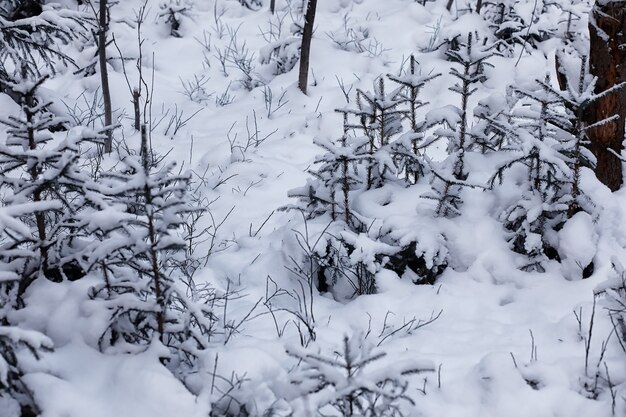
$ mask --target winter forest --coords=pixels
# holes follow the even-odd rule
[[[622,189],[626,111],[626,3],[622,0],[0,0],[0,417],[617,417],[626,415],[626,187]]]

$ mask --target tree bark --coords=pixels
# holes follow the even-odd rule
[[[307,94],[308,75],[309,65],[310,50],[313,33],[314,20],[315,18],[317,0],[309,0],[307,6],[301,46],[301,50],[298,85],[299,89],[305,94]]]
[[[626,49],[620,46],[626,44],[626,8],[623,2],[614,0],[597,0],[590,15],[589,25],[590,37],[590,73],[598,78],[596,86],[596,93],[600,93],[626,80]],[[619,154],[623,148],[623,142],[625,131],[624,125],[626,118],[626,92],[623,88],[601,99],[591,105],[586,120],[588,125],[599,122],[615,115],[620,116],[615,120],[601,125],[588,131],[590,142],[590,148],[597,159],[596,174],[598,179],[614,191],[620,188],[622,184],[622,161],[608,150],[610,149]]]
[[[476,13],[480,14],[482,8],[483,2],[483,0],[477,0],[476,5]]]
[[[104,104],[104,113],[106,133],[106,137],[104,145],[104,153],[112,153],[112,133],[111,129],[112,121],[112,109],[107,66],[106,45],[106,35],[108,30],[107,7],[107,0],[100,0],[99,5],[98,49],[98,55],[101,78],[103,100]]]

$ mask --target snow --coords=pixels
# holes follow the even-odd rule
[[[459,217],[434,217],[435,202],[422,197],[432,191],[427,180],[411,186],[394,183],[357,195],[354,207],[370,229],[358,233],[332,225],[328,214],[304,221],[301,212],[279,209],[297,204],[288,194],[312,181],[309,171],[317,171],[325,151],[343,134],[341,117],[334,109],[356,107],[355,92],[371,90],[378,76],[389,74],[409,84],[432,78],[421,90],[420,99],[429,104],[416,110],[428,138],[443,137],[426,151],[430,165],[445,172],[446,138],[453,137],[461,119],[459,95],[447,89],[456,81],[450,71],[455,65],[445,60],[446,41],[474,30],[487,33],[489,24],[475,13],[462,13],[461,1],[448,13],[445,1],[377,0],[320,0],[312,48],[309,96],[297,91],[297,66],[286,65],[299,48],[292,30],[301,17],[282,0],[277,0],[277,14],[271,17],[266,0],[258,12],[228,0],[189,0],[151,3],[142,27],[143,48],[141,108],[152,125],[151,143],[157,153],[191,176],[193,187],[210,207],[197,223],[211,238],[199,241],[196,252],[204,256],[193,279],[195,286],[207,284],[218,293],[237,292],[227,304],[217,303],[216,324],[231,327],[232,336],[210,342],[192,373],[181,379],[161,362],[169,351],[156,341],[133,352],[98,349],[114,303],[90,298],[90,289],[102,285],[102,278],[92,273],[77,281],[52,282],[40,276],[25,293],[25,307],[7,315],[12,327],[0,327],[0,335],[48,348],[37,360],[20,350],[26,381],[45,417],[137,417],[235,415],[244,407],[249,416],[315,416],[315,404],[332,413],[332,404],[359,384],[374,389],[375,383],[416,367],[428,372],[408,376],[406,416],[492,417],[611,416],[626,412],[626,361],[605,309],[621,284],[612,263],[626,258],[626,190],[610,193],[587,168],[581,171],[581,189],[594,208],[576,213],[550,238],[558,242],[561,261],[546,260],[544,273],[521,271],[528,258],[510,249],[502,222],[505,210],[521,200],[528,170],[517,164],[490,191],[487,183],[496,169],[539,142],[523,131],[524,144],[509,154],[466,153],[470,177],[460,193],[464,204]],[[129,88],[139,87],[136,12],[144,1],[126,0],[111,7],[111,27],[117,43],[107,48],[117,139],[125,139],[131,164],[141,138],[133,128]],[[468,103],[470,129],[477,120],[471,113],[479,102],[486,113],[509,108],[506,86],[533,89],[534,81],[554,72],[555,42],[547,41],[523,53],[521,44],[489,61],[495,64]],[[353,297],[346,282],[322,295],[292,269],[305,258],[302,245],[323,254],[329,232],[355,248],[350,262],[364,264],[375,279],[376,293]],[[99,73],[84,77],[66,69],[45,82],[43,93],[56,114],[73,108],[76,117],[100,100]],[[327,362],[339,363],[344,336],[354,343],[354,351],[386,354],[353,384]],[[30,235],[30,226],[19,216],[62,206],[55,201],[23,203],[0,207],[0,231],[21,236]],[[415,285],[421,276],[408,266],[401,274],[384,268],[385,259],[409,245],[416,256],[423,258],[427,269],[443,267],[434,285]],[[333,384],[316,393],[302,391],[293,382],[310,376],[299,361],[309,353],[328,359],[322,374]],[[111,230],[134,216],[119,206],[109,206],[85,218],[81,226],[93,230]],[[96,135],[101,124],[98,117],[88,126],[52,133],[47,139],[60,149]],[[585,342],[596,292],[598,303],[590,348],[591,370],[585,375]],[[94,59],[95,47],[62,46],[82,66]],[[178,37],[172,37],[164,12],[169,7],[188,8],[176,12],[182,23]],[[613,388],[604,381],[596,393],[584,388],[597,372],[605,379],[604,362],[609,367]],[[567,172],[570,162],[553,154],[551,145],[539,144],[541,154]],[[91,246],[93,260],[115,251],[123,240]],[[553,7],[532,29],[561,28]],[[19,115],[19,109],[6,94],[0,94],[2,117]],[[401,72],[401,63],[414,53],[421,73],[412,75]],[[523,0],[515,10],[525,22],[532,16],[535,2]],[[17,415],[15,404],[0,395],[0,417]],[[204,79],[203,90],[188,96],[182,84]],[[247,57],[251,66],[251,84],[234,60]],[[282,19],[282,32],[268,42],[261,36]],[[389,152],[377,155],[379,167],[395,167]],[[101,160],[103,169],[119,169],[121,165],[113,156]],[[542,212],[532,199],[526,218],[533,222]],[[541,236],[528,233],[525,246],[541,246]],[[607,351],[597,371],[603,340],[608,339]],[[593,275],[583,280],[583,269],[593,262]],[[611,389],[616,390],[616,412],[612,413]],[[173,126],[195,113],[175,134]],[[222,68],[219,53],[231,53]],[[580,328],[573,311],[583,311]],[[139,175],[128,190],[147,179]],[[2,201],[17,200],[3,190]],[[120,53],[128,59],[123,74]],[[229,103],[215,101],[226,92]],[[575,28],[586,27],[587,16]],[[305,328],[314,322],[314,335]],[[51,9],[44,17],[53,22]],[[348,153],[339,147],[334,155]]]

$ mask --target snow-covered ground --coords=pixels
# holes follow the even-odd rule
[[[214,239],[198,246],[198,256],[210,253],[194,276],[195,283],[208,283],[219,291],[235,291],[240,295],[225,305],[223,322],[236,327],[232,335],[205,353],[205,367],[190,384],[204,387],[195,396],[159,362],[159,347],[135,354],[99,352],[98,340],[104,329],[102,307],[87,295],[98,278],[89,276],[75,282],[36,281],[27,291],[27,306],[12,317],[23,328],[41,331],[51,339],[55,348],[37,361],[23,351],[30,372],[25,377],[46,417],[113,416],[120,417],[207,416],[221,379],[246,379],[233,394],[251,416],[308,416],[307,398],[297,400],[288,382],[298,361],[286,352],[302,344],[328,357],[341,350],[344,336],[384,350],[389,371],[404,358],[433,364],[433,371],[409,376],[405,416],[450,417],[604,417],[626,414],[626,358],[607,314],[605,296],[594,297],[594,291],[615,276],[610,260],[626,255],[626,196],[622,190],[612,194],[589,179],[586,191],[597,203],[599,215],[592,220],[582,215],[559,232],[567,258],[560,264],[552,262],[544,273],[520,271],[521,259],[505,245],[502,226],[490,213],[500,203],[478,189],[467,192],[463,216],[438,221],[455,256],[434,285],[414,285],[410,277],[383,270],[376,275],[377,293],[347,299],[312,289],[294,271],[304,226],[300,212],[280,209],[296,202],[287,192],[306,183],[316,156],[324,152],[313,140],[335,140],[342,135],[341,115],[334,110],[348,105],[344,91],[352,101],[357,88],[371,91],[373,81],[382,74],[398,74],[413,53],[423,73],[443,73],[422,91],[431,109],[458,103],[459,97],[450,91],[450,64],[437,46],[450,34],[489,30],[479,15],[445,10],[447,1],[377,0],[319,0],[312,49],[308,96],[297,90],[297,65],[285,74],[274,75],[271,65],[259,61],[267,52],[269,31],[284,39],[297,18],[297,0],[276,0],[276,14],[269,14],[269,0],[256,12],[233,0],[180,0],[190,8],[181,17],[180,37],[172,37],[159,1],[123,0],[111,6],[111,30],[116,42],[108,47],[114,116],[121,124],[114,135],[136,149],[140,140],[132,125],[131,89],[140,85],[135,61],[142,41],[142,99],[151,98],[146,110],[153,148],[190,172],[199,193],[211,205],[199,224],[213,231]],[[513,56],[496,57],[471,106],[495,91],[504,94],[508,85],[523,86],[554,71],[555,39],[525,53],[518,45]],[[99,74],[81,78],[68,70],[45,83],[43,91],[59,112],[88,110],[92,97],[99,94]],[[365,212],[369,209],[401,228],[429,228],[416,215],[424,204],[419,186],[394,190],[383,208],[374,201],[362,201]],[[234,47],[252,66],[252,90],[245,89],[245,74],[228,60],[221,64],[219,56]],[[365,37],[366,51],[340,49],[335,41],[346,34],[345,26]],[[80,65],[91,60],[96,48],[69,51]],[[581,270],[593,257],[596,270],[591,277],[581,280]],[[533,15],[533,0],[520,5],[519,15]],[[20,111],[8,98],[0,96],[6,113]],[[429,150],[434,161],[445,156],[445,145]],[[489,167],[474,172],[471,178],[489,179]],[[138,35],[136,19],[145,4],[145,19]],[[585,16],[577,27],[585,37]],[[213,374],[219,374],[218,383],[206,380]],[[0,416],[14,415],[0,407]],[[313,324],[313,336],[303,324]]]

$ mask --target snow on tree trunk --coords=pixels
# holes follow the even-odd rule
[[[626,61],[626,51],[620,46],[626,43],[626,9],[623,2],[617,1],[598,0],[591,12],[589,25],[590,35],[590,72],[597,77],[596,92],[602,92],[626,80],[626,66],[621,64]],[[626,115],[626,91],[621,90],[613,94],[608,95],[592,106],[588,114],[589,124],[604,120],[616,114],[620,117],[588,131],[591,143],[590,148],[597,159],[596,174],[599,180],[605,184],[614,192],[622,186],[622,168],[620,159],[606,149],[611,149],[619,154],[623,147],[622,144],[625,132],[624,125],[624,119]]]

